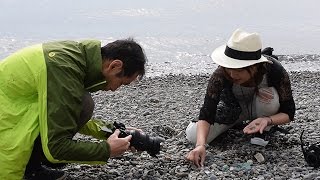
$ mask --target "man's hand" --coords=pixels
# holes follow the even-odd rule
[[[107,139],[107,143],[109,144],[110,148],[110,157],[113,157],[118,156],[124,153],[128,149],[130,145],[130,141],[132,137],[132,135],[130,135],[124,138],[119,138],[120,131],[117,128],[114,133]]]
[[[126,130],[131,131],[140,131],[138,132],[143,133],[142,129],[140,129],[133,127],[126,127]],[[132,146],[128,147],[130,148],[130,151],[134,153],[138,151]]]
[[[205,158],[206,154],[206,150],[204,145],[201,145],[194,148],[194,149],[187,154],[186,158],[189,162],[190,161],[198,167],[203,167],[204,165]]]
[[[262,134],[265,128],[269,125],[270,121],[270,118],[268,117],[260,117],[262,118],[258,118],[254,120],[246,126],[243,130],[244,133],[247,134],[251,134],[259,132]]]

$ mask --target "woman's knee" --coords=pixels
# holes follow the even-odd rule
[[[197,130],[197,126],[196,122],[190,122],[186,129],[186,137],[189,142],[190,140],[190,142],[195,144],[196,142],[197,132],[196,128]]]
[[[235,124],[230,125],[215,123],[212,125],[210,125],[209,131],[207,137],[207,142],[205,143],[209,143],[212,141],[221,134],[223,133],[233,126]],[[195,122],[190,122],[187,128],[186,129],[186,137],[190,142],[195,144],[197,140],[197,123]]]

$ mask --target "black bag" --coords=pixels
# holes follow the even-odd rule
[[[305,159],[308,164],[309,165],[316,168],[320,167],[320,143],[312,144],[311,145],[307,142],[308,143],[303,142],[302,137],[304,132],[303,130],[300,136],[301,146],[303,154]]]
[[[267,55],[276,59],[277,61],[278,59],[279,58],[275,55],[273,55],[273,53],[274,49],[271,47],[267,47],[261,51],[261,54],[266,55]]]

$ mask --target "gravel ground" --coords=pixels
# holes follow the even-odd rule
[[[145,152],[139,154],[128,152],[121,157],[110,159],[106,165],[69,164],[63,169],[69,173],[70,179],[115,179],[119,180],[126,179],[245,179],[320,179],[320,170],[308,166],[305,161],[301,150],[299,137],[302,130],[306,130],[305,134],[307,141],[320,141],[319,133],[320,129],[319,96],[320,86],[319,82],[320,72],[290,72],[294,98],[296,103],[296,113],[295,120],[288,125],[280,126],[291,133],[289,134],[274,132],[269,143],[265,148],[249,144],[250,137],[243,134],[241,130],[231,129],[211,143],[207,150],[207,155],[204,169],[199,169],[184,160],[186,153],[193,149],[193,145],[187,142],[184,131],[190,121],[196,118],[203,100],[207,82],[209,75],[169,75],[158,77],[147,78],[135,84],[125,87],[121,87],[117,92],[99,92],[93,95],[96,103],[94,117],[112,121],[124,122],[127,126],[137,127],[152,135],[156,134],[166,139],[157,158],[152,157]],[[258,154],[264,156],[264,162],[254,156]]]

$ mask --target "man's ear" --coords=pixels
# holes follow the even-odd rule
[[[105,61],[103,64],[103,68],[104,70],[102,71],[111,72],[115,72],[117,73],[122,71],[123,66],[123,62],[120,60],[111,60],[109,61]]]
[[[103,74],[117,74],[121,72],[123,68],[123,62],[120,60],[107,60],[109,61],[104,61],[102,66],[102,70]]]
[[[109,65],[110,70],[111,69],[116,69],[114,70],[118,69],[122,70],[123,64],[124,63],[120,60],[115,60],[111,61],[111,63]]]

